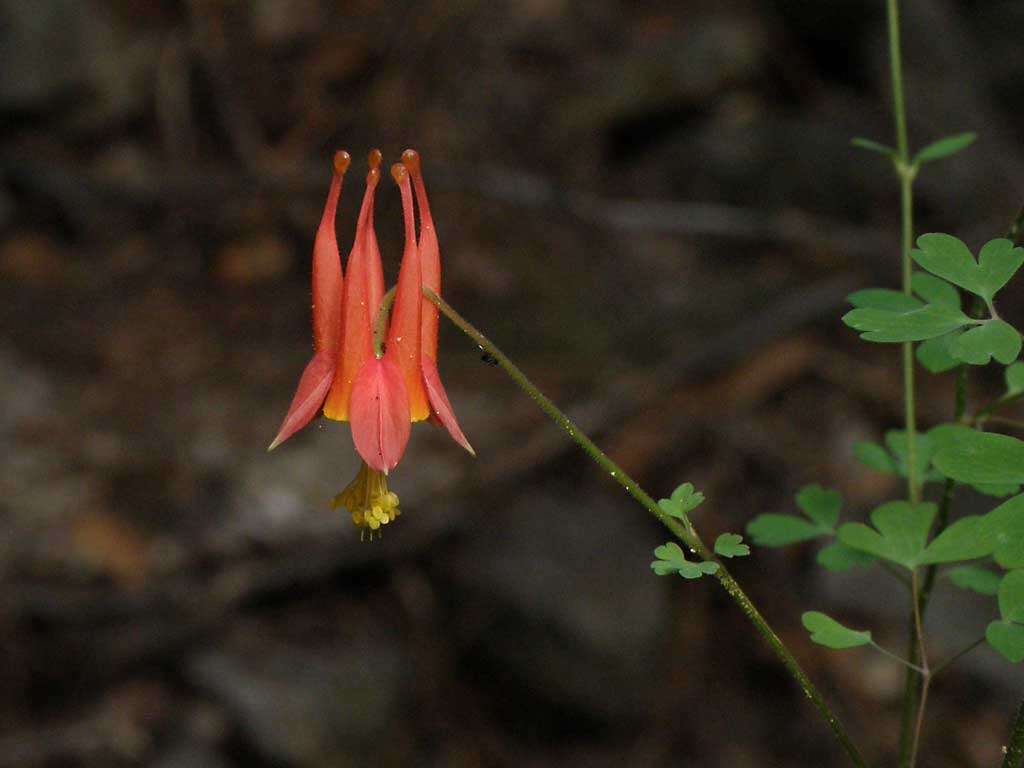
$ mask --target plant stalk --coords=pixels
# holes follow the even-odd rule
[[[726,568],[706,546],[692,525],[681,521],[667,514],[641,486],[594,443],[575,423],[538,389],[514,363],[480,331],[471,324],[432,290],[424,288],[423,293],[451,322],[468,336],[484,351],[490,354],[506,374],[559,426],[579,445],[590,458],[616,481],[643,507],[674,534],[693,553],[703,560],[717,563],[719,567],[715,575],[721,585],[749,619],[783,664],[795,681],[826,721],[853,764],[859,768],[867,768],[867,764],[837,718],[797,661]]]

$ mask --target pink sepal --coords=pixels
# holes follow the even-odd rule
[[[335,350],[322,350],[317,352],[305,368],[290,406],[277,434],[267,451],[274,449],[311,421],[324,401],[333,381],[337,362],[337,354]]]
[[[379,359],[372,357],[364,363],[353,382],[349,410],[349,416],[355,448],[369,467],[385,473],[396,466],[404,453],[410,436],[411,426],[408,394],[401,369],[391,356]]]
[[[431,417],[447,430],[452,438],[456,442],[472,455],[476,455],[474,450],[460,428],[449,400],[440,378],[436,363],[429,356],[421,355],[421,368],[424,382],[431,410]]]

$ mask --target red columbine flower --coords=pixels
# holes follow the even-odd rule
[[[351,423],[353,442],[364,462],[355,480],[331,502],[333,507],[345,505],[357,526],[373,532],[399,515],[398,497],[387,489],[386,474],[398,464],[408,443],[411,422],[431,418],[444,425],[460,445],[473,452],[457,423],[436,369],[438,310],[422,297],[424,285],[440,292],[439,252],[416,154],[409,149],[402,158],[407,165],[395,164],[390,171],[401,191],[405,232],[405,245],[384,351],[374,350],[374,329],[384,293],[381,258],[373,226],[374,198],[379,179],[380,151],[370,152],[367,185],[348,262],[348,279],[343,281],[334,233],[334,220],[342,176],[350,161],[346,152],[335,155],[335,171],[314,249],[313,290],[314,358],[308,365],[271,450],[307,424],[323,403],[325,417]],[[410,172],[414,175],[420,207],[421,227],[419,244],[416,238]],[[426,255],[427,269],[421,269],[421,249]]]

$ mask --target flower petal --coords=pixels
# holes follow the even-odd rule
[[[418,243],[422,285],[441,296],[441,268],[439,250],[439,245],[422,174],[419,154],[415,150],[407,149],[402,153],[402,162],[412,177],[419,213],[419,230]],[[439,315],[439,309],[430,301],[422,301],[421,344],[422,354],[435,360],[437,356]]]
[[[360,370],[353,383],[349,412],[353,439],[357,451],[370,468],[385,472],[396,466],[404,452],[410,436],[411,426],[408,397],[402,372],[399,366],[387,357],[379,359],[371,356]]]
[[[405,246],[399,274],[387,341],[386,356],[395,360],[402,370],[409,398],[410,415],[413,421],[426,420],[430,414],[430,407],[424,387],[420,368],[421,308],[424,301],[422,292],[419,253],[416,242],[412,193],[408,171],[400,164],[394,164],[391,169],[392,175],[401,190],[403,212],[405,223]]]
[[[474,450],[460,428],[451,405],[439,376],[436,364],[430,357],[423,355],[421,361],[423,378],[432,411],[432,415],[449,433],[452,438],[456,442],[472,455],[476,455]]]
[[[312,275],[314,350],[338,350],[341,340],[341,305],[343,281],[340,257],[337,244],[335,226],[336,212],[344,174],[350,162],[350,157],[347,152],[339,151],[334,156],[334,170],[327,198],[314,243]]]
[[[348,259],[342,306],[343,326],[343,340],[334,384],[326,400],[324,411],[325,417],[342,421],[348,420],[351,391],[354,379],[365,362],[373,353],[373,338],[372,320],[380,304],[383,293],[383,273],[380,253],[373,227],[374,199],[379,178],[380,151],[374,149],[369,156],[370,167],[353,246]]]
[[[336,353],[330,350],[321,350],[314,355],[301,376],[298,386],[288,411],[280,427],[277,435],[266,450],[271,451],[310,422],[323,402],[334,378],[336,366]]]

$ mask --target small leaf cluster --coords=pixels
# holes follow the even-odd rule
[[[912,294],[885,289],[865,289],[851,294],[848,299],[855,308],[842,317],[845,323],[860,332],[863,339],[875,342],[921,342],[915,353],[920,364],[933,373],[948,371],[961,364],[984,365],[994,359],[1006,366],[1016,361],[1022,349],[1021,333],[997,315],[993,301],[997,293],[1024,264],[1024,250],[1007,239],[993,239],[982,247],[976,259],[962,241],[948,234],[934,233],[920,236],[912,255],[916,263],[925,270],[912,276]],[[964,312],[960,289],[977,297],[987,307],[989,318],[975,318]]]
[[[965,132],[945,137],[927,145],[916,153],[912,159],[910,169],[914,174],[921,164],[946,158],[956,154],[970,146],[977,139],[977,134],[973,132]],[[894,148],[872,140],[856,136],[850,143],[854,146],[889,157],[895,163],[899,163],[899,152]]]
[[[704,502],[705,498],[703,493],[696,491],[692,483],[686,482],[677,487],[668,499],[660,499],[657,504],[661,510],[670,516],[688,524],[688,514]]]
[[[837,526],[842,509],[842,497],[838,491],[814,484],[803,487],[796,495],[796,504],[804,516],[770,513],[757,516],[747,525],[747,532],[756,546],[781,547],[796,543],[822,538],[835,538],[837,531]],[[857,566],[870,564],[876,559],[872,554],[852,549],[837,539],[819,551],[817,557],[818,563],[830,571],[841,571]]]
[[[654,549],[654,555],[657,559],[651,563],[651,567],[655,574],[661,576],[677,574],[686,579],[697,579],[704,575],[714,575],[718,570],[720,565],[711,561],[689,561],[680,546],[674,542],[668,542]]]

